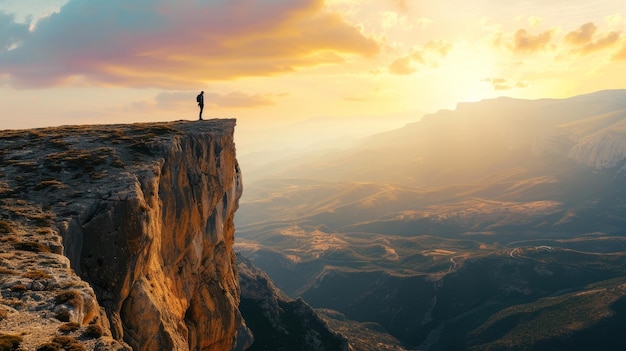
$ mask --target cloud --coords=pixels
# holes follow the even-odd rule
[[[585,45],[591,42],[593,37],[597,30],[597,26],[594,23],[590,22],[585,24],[584,24],[576,30],[568,33],[564,38],[567,43],[574,45]]]
[[[514,32],[503,32],[500,30],[500,26],[488,26],[484,23],[483,26],[486,30],[493,32],[492,45],[497,48],[505,49],[517,54],[521,54],[538,53],[553,48],[552,41],[557,31],[555,28],[549,29],[535,35],[531,34],[526,29],[521,28]]]
[[[494,90],[499,91],[510,90],[516,88],[524,88],[529,85],[525,82],[510,82],[509,80],[502,78],[486,78],[481,80],[490,84]]]
[[[417,71],[415,67],[414,67],[412,58],[410,56],[407,56],[396,59],[389,65],[389,71],[394,74],[399,75],[409,75]]]
[[[450,51],[453,47],[451,43],[441,40],[435,40],[427,43],[422,47],[414,47],[408,55],[399,58],[395,60],[389,65],[388,70],[390,73],[398,75],[409,75],[417,71],[417,65],[422,65],[437,66],[439,60],[447,56]]]
[[[548,30],[541,33],[537,35],[533,35],[529,33],[524,29],[518,29],[514,35],[512,44],[511,48],[514,52],[523,53],[530,53],[544,50],[548,47],[552,39],[555,30]]]
[[[618,45],[623,36],[617,31],[600,33],[597,25],[592,22],[588,22],[574,30],[558,36],[559,32],[556,28],[549,29],[536,35],[531,34],[525,29],[518,29],[514,34],[508,33],[498,33],[495,38],[493,46],[506,48],[515,53],[537,53],[549,50],[555,49],[560,52],[562,58],[566,52],[569,56],[576,55],[586,55],[598,51],[610,48]]]
[[[608,33],[594,41],[598,27],[593,23],[590,22],[583,25],[576,30],[568,33],[563,40],[569,44],[576,47],[573,51],[574,53],[587,54],[614,46],[620,39],[620,33],[615,31]]]
[[[11,51],[0,52],[0,74],[9,74],[13,86],[34,87],[74,84],[118,85],[139,87],[182,88],[205,86],[207,81],[236,79],[242,77],[275,75],[317,65],[343,62],[345,55],[374,56],[379,50],[378,43],[338,16],[323,11],[323,0],[262,0],[258,1],[238,0],[220,1],[198,0],[140,0],[122,3],[111,1],[70,0],[60,11],[40,20],[32,32],[22,35],[22,42]],[[14,22],[0,17],[0,23],[15,26]]]
[[[15,17],[0,11],[0,33],[3,33],[0,36],[0,55],[4,52],[13,49],[22,42],[29,32],[27,24],[21,24],[15,22]]]
[[[581,53],[586,54],[607,48],[613,47],[619,40],[621,36],[619,32],[609,32],[606,36],[586,45],[580,49]]]

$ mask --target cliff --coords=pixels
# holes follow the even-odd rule
[[[44,345],[51,349],[60,349],[76,343],[89,350],[216,350],[245,349],[253,339],[238,310],[240,295],[235,255],[232,249],[234,234],[233,218],[242,190],[241,174],[235,157],[234,120],[213,120],[201,122],[183,122],[97,126],[72,126],[22,131],[0,131],[0,268],[0,343],[13,337],[24,349],[35,349]]]

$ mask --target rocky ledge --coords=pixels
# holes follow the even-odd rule
[[[235,119],[124,125],[76,126],[0,132],[0,345],[28,350],[62,350],[233,350],[246,348],[251,343],[251,335],[238,310],[240,292],[233,245],[234,235],[233,217],[242,191],[241,176],[235,156],[234,136]]]

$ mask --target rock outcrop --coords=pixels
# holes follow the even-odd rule
[[[241,174],[235,157],[234,120],[99,126],[79,126],[0,132],[0,291],[0,332],[21,338],[22,347],[32,349],[46,343],[78,342],[88,349],[183,350],[226,350],[247,348],[252,339],[238,309],[240,295],[235,255],[232,249],[234,234],[233,218],[242,190]]]
[[[241,295],[241,304],[240,309],[255,337],[255,341],[249,351],[262,350],[287,351],[291,350],[310,351],[349,351],[350,347],[346,338],[332,330],[316,311],[301,298],[295,300],[288,297],[274,285],[269,277],[249,260],[238,253],[238,267],[240,275]]]

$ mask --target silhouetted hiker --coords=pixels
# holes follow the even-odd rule
[[[199,120],[204,120],[202,119],[202,115],[204,104],[204,95],[203,97],[204,92],[202,91],[198,94],[196,99],[199,107],[200,107],[199,118]]]

